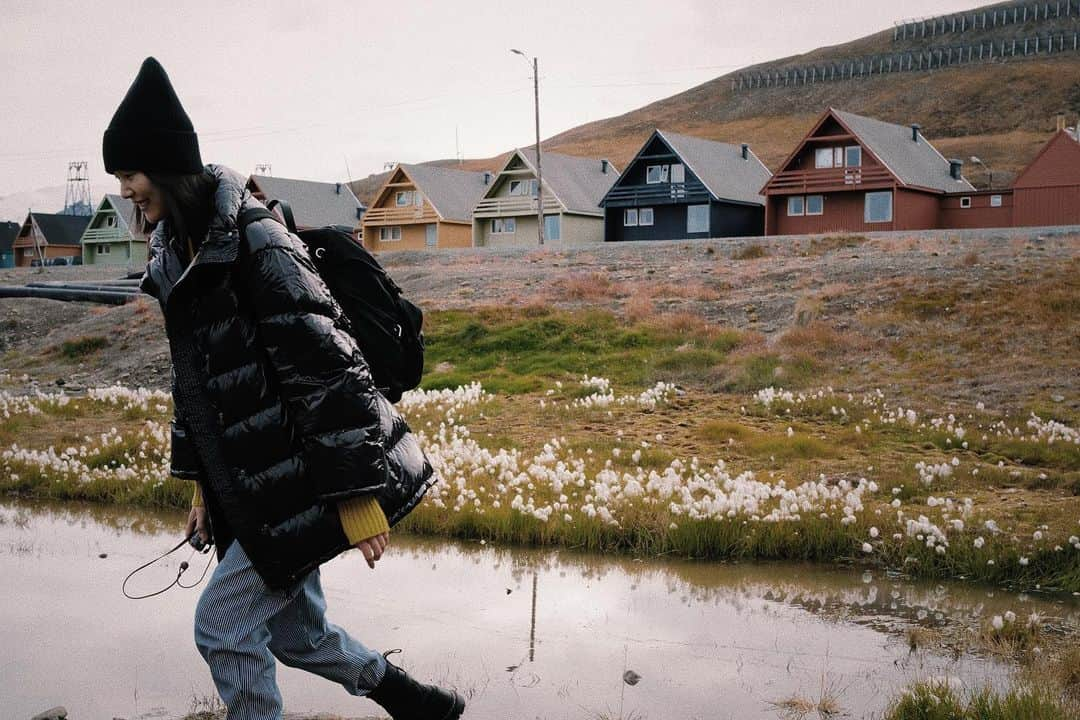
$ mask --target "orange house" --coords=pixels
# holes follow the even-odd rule
[[[82,252],[81,238],[91,219],[90,215],[72,215],[30,212],[25,219],[13,244],[15,266],[47,265],[60,262],[70,265],[77,256],[81,264]],[[65,258],[59,262],[56,258]]]
[[[472,247],[472,211],[491,182],[492,173],[471,172],[426,165],[398,164],[377,194],[374,201],[364,215],[362,236],[364,244],[371,251]]]

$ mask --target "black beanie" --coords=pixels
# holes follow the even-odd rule
[[[195,174],[203,170],[196,133],[173,88],[167,74],[155,58],[149,56],[143,63],[137,76],[111,120],[103,139],[103,154],[105,169],[108,173],[124,170]]]

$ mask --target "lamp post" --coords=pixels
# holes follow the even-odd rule
[[[543,203],[542,169],[540,139],[538,81],[538,59],[533,56],[532,63],[534,91],[535,127],[536,147],[537,183],[537,205],[538,245],[544,245],[544,226]],[[512,53],[522,56],[528,63],[528,58],[525,53],[517,49],[510,49]]]
[[[988,189],[993,190],[992,183],[993,178],[992,175],[992,171],[981,159],[976,156],[971,156],[970,161],[981,166],[987,172],[988,176]]]

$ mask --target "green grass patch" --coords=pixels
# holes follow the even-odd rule
[[[109,345],[109,340],[103,336],[84,336],[71,340],[65,341],[59,346],[53,349],[67,359],[76,360],[88,356]]]
[[[837,457],[841,454],[838,448],[824,440],[803,434],[797,433],[791,437],[784,435],[763,435],[746,440],[745,447],[748,453],[753,456],[774,458],[780,460],[829,458]]]
[[[987,687],[964,694],[943,683],[918,683],[905,692],[886,713],[885,720],[1069,720],[1077,717],[1044,687],[1020,687],[1001,694]]]

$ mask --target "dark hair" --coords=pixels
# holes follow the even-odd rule
[[[205,170],[195,174],[176,174],[152,172],[145,173],[161,193],[172,236],[181,241],[181,247],[186,247],[186,241],[189,237],[195,247],[200,244],[208,228],[214,209],[213,196],[217,186],[217,181],[211,173]],[[136,207],[135,225],[143,232],[149,234],[153,229],[153,225],[149,223]]]

